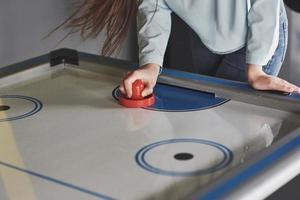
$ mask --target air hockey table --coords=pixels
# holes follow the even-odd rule
[[[120,106],[117,100],[119,95],[118,86],[121,78],[126,71],[136,68],[136,64],[125,61],[93,55],[69,49],[58,49],[48,54],[6,67],[0,68],[0,200],[37,200],[70,199],[74,200],[109,199],[151,200],[180,199],[261,199],[268,196],[300,173],[300,95],[255,91],[246,84],[227,80],[168,69],[164,69],[154,90],[157,102],[151,107],[133,109]]]

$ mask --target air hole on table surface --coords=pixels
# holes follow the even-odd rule
[[[176,160],[185,161],[193,159],[194,157],[192,154],[188,153],[179,153],[175,155],[174,156],[174,157]]]
[[[6,105],[0,105],[0,111],[6,111],[10,109],[10,107]]]

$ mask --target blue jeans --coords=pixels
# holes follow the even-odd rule
[[[190,32],[193,63],[196,67],[197,73],[233,80],[242,81],[247,82],[246,71],[246,49],[245,47],[232,53],[222,55],[211,52],[201,41],[198,36],[191,29]],[[270,75],[277,76],[281,68],[285,55],[287,47],[288,33],[288,22],[285,9],[282,3],[280,10],[280,21],[279,42],[274,54],[267,64],[268,65],[263,66],[263,71]]]

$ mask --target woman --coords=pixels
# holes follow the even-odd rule
[[[109,55],[118,49],[126,34],[131,18],[137,13],[137,21],[140,68],[126,74],[119,89],[130,98],[132,94],[132,83],[137,79],[142,79],[145,85],[142,95],[146,96],[152,93],[162,66],[163,59],[171,28],[171,12],[174,12],[186,22],[194,32],[194,60],[203,73],[236,80],[247,81],[254,88],[260,90],[274,90],[286,92],[300,92],[300,88],[277,77],[282,64],[287,46],[287,18],[282,0],[249,0],[245,1],[237,0],[144,0],[138,1],[134,0],[86,0],[80,7],[64,24],[71,28],[71,33],[79,31],[84,38],[94,37],[107,27],[107,37],[103,49],[103,54]]]

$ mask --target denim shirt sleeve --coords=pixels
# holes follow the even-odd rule
[[[139,55],[139,62],[140,66],[150,63],[158,64],[158,65],[162,66],[168,40],[170,35],[171,25],[171,11],[167,5],[164,0],[141,0],[138,7],[137,22],[138,37]]]
[[[249,0],[248,25],[247,47],[246,56],[246,63],[249,64],[266,65],[271,58],[275,51],[277,47],[279,38],[279,18],[280,6],[281,0]]]

